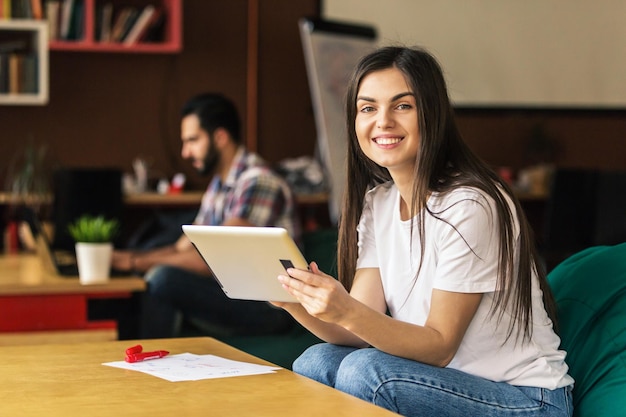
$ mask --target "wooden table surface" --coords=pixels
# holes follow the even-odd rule
[[[212,338],[182,338],[135,341],[119,341],[63,345],[17,346],[0,347],[0,415],[27,417],[33,416],[62,417],[137,416],[286,416],[293,417],[390,416],[395,414],[284,369],[270,374],[179,382],[172,382],[139,372],[105,366],[101,363],[123,360],[125,349],[138,343],[142,344],[145,351],[165,349],[172,353],[212,354],[229,359],[268,365],[267,362],[226,345]]]
[[[145,291],[145,282],[142,277],[135,276],[111,278],[107,283],[95,285],[81,285],[77,277],[63,277],[50,272],[44,267],[41,259],[36,254],[9,254],[0,256],[0,296],[7,295],[45,295],[54,294],[109,293],[141,291]]]

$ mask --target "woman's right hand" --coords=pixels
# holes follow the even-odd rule
[[[281,283],[286,290],[297,299],[308,314],[320,320],[331,323],[338,323],[341,318],[345,317],[345,309],[350,305],[351,297],[339,281],[333,277],[322,272],[316,263],[312,262],[308,271],[292,268],[286,269],[289,276],[281,275],[278,278]]]

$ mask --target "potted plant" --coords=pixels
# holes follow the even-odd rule
[[[97,284],[107,282],[110,276],[111,259],[113,248],[113,240],[119,230],[119,223],[117,219],[107,219],[103,216],[99,216],[83,215],[68,225],[68,231],[76,243],[76,254],[79,272],[79,277],[82,284]]]

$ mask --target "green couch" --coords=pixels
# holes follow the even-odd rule
[[[217,337],[222,341],[232,346],[290,370],[294,360],[308,347],[321,341],[300,325],[296,323],[294,328],[289,332],[284,334],[253,336],[231,336]],[[322,229],[311,232],[305,233],[303,237],[303,253],[308,262],[316,261],[321,270],[336,277],[336,266],[337,230],[332,228],[330,229]]]
[[[562,341],[562,348],[567,351],[566,361],[570,368],[569,374],[576,380],[573,392],[575,417],[618,417],[626,416],[626,243],[613,246],[597,246],[586,249],[568,258],[549,273],[548,280],[557,301],[559,324],[559,331]]]

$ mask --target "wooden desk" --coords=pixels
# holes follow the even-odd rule
[[[124,195],[124,204],[127,206],[166,207],[184,207],[199,208],[203,196],[203,192],[197,191],[191,191],[175,194],[162,194],[150,192]]]
[[[47,271],[44,267],[39,257],[33,254],[0,255],[0,344],[36,343],[47,342],[80,336],[79,339],[117,339],[117,325],[115,321],[88,321],[87,301],[96,298],[126,298],[131,296],[133,292],[145,290],[145,281],[140,277],[115,277],[105,284],[84,286],[80,284],[78,277],[62,277]]]
[[[154,192],[137,193],[124,195],[124,204],[130,206],[184,206],[199,207],[204,191],[186,191],[176,194],[161,194]],[[53,201],[51,195],[18,196],[8,192],[0,192],[0,205],[19,204],[25,204],[29,205],[38,204],[49,204]],[[296,195],[297,204],[323,204],[328,202],[328,195],[325,193],[317,193],[315,194],[308,194]]]
[[[349,416],[372,417],[397,415],[388,411],[283,369],[271,374],[181,382],[170,382],[147,374],[100,365],[101,363],[123,360],[125,349],[140,342],[146,350],[166,349],[172,354],[184,353],[211,354],[229,359],[268,365],[268,363],[211,338],[183,338],[136,341],[123,341],[88,343],[76,345],[18,346],[0,347],[0,407],[3,415],[27,417],[34,416],[87,416],[92,417],[107,416],[245,416],[334,417]]]

